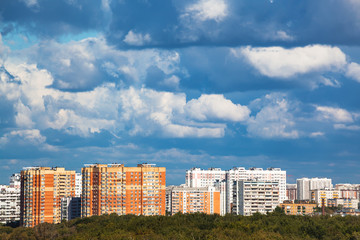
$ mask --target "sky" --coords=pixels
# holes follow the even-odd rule
[[[167,184],[182,184],[185,180],[185,171],[193,167],[219,167],[225,170],[235,167],[279,167],[287,171],[287,181],[292,184],[300,177],[331,177],[334,183],[360,183],[360,0],[261,0],[255,1],[233,0],[12,0],[0,2],[0,184],[8,184],[10,175],[30,166],[58,166],[80,171],[85,163],[124,163],[126,167],[142,163],[154,163],[167,169]]]

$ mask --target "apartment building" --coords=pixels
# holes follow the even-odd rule
[[[10,178],[10,186],[11,188],[15,188],[20,189],[21,185],[21,177],[19,173],[14,173],[16,174],[12,174],[12,176]]]
[[[254,168],[246,169],[243,167],[233,167],[235,168],[225,171],[218,168],[210,168],[205,170],[198,168],[192,168],[186,172],[186,185],[190,187],[201,187],[214,186],[214,184],[226,181],[226,190],[220,192],[226,195],[226,200],[222,202],[224,203],[226,207],[224,213],[231,213],[231,206],[233,202],[232,189],[234,181],[252,179],[256,179],[264,181],[277,181],[279,184],[279,190],[280,202],[286,201],[286,171],[284,171],[279,168],[269,168],[265,170],[261,168]]]
[[[5,185],[0,185],[0,223],[4,224],[20,220],[20,188],[17,188]]]
[[[339,190],[331,189],[323,189],[319,190],[319,189],[317,190],[312,190],[311,193],[311,200],[313,201],[320,207],[322,206],[322,202],[324,199],[324,204],[327,208],[328,204],[328,200],[331,199],[336,199],[340,198],[340,192]]]
[[[281,202],[280,206],[284,211],[286,215],[309,215],[313,214],[314,210],[317,206],[317,204],[313,202],[305,201],[300,201],[296,202],[292,201],[286,201],[282,203]]]
[[[327,200],[328,204],[328,207],[337,207],[341,206],[343,208],[348,208],[359,209],[359,201],[358,199],[344,198],[336,198],[334,199],[329,199]]]
[[[220,214],[220,190],[214,187],[199,187],[177,186],[172,186],[167,188],[167,193],[171,196],[167,198],[172,200],[169,204],[169,211],[171,215],[172,215],[178,212],[185,213],[195,213],[197,212],[209,214]]]
[[[191,169],[186,171],[186,175],[185,184],[189,187],[205,187],[212,186],[216,182],[220,182],[226,179],[226,171],[222,170],[219,168],[210,168],[206,170],[205,170],[198,168],[193,168]]]
[[[264,214],[273,211],[280,203],[280,195],[279,182],[258,180],[256,179],[251,179],[249,180],[239,180],[233,182],[233,202],[231,208],[233,214],[238,214],[246,216],[250,216],[257,212]]]
[[[279,201],[282,202],[286,200],[286,171],[284,171],[279,168],[267,168],[265,171],[261,168],[251,168],[247,170],[242,167],[238,167],[227,171],[226,175],[227,187],[227,213],[231,212],[231,207],[233,203],[233,186],[234,186],[233,182],[235,181],[251,179],[255,179],[259,181],[272,182],[277,182],[279,190]]]
[[[297,184],[286,184],[286,195],[287,201],[293,201],[297,199]]]
[[[116,213],[119,215],[129,214],[142,215],[165,215],[165,193],[166,171],[165,167],[156,167],[155,164],[140,164],[136,167],[126,167],[122,164],[89,164],[82,168],[82,217],[88,217],[94,215],[98,215]]]
[[[341,198],[347,198],[356,199],[360,199],[360,185],[358,184],[336,184],[335,187],[336,190],[340,190],[341,194]]]
[[[61,220],[70,220],[81,217],[81,198],[79,197],[64,197],[62,198],[61,199]]]
[[[56,168],[44,167],[29,167],[21,171],[21,191],[20,198],[21,202],[20,213],[20,225],[27,227],[32,227],[43,222],[52,223],[61,223],[61,198],[66,197],[75,197],[75,171],[68,171],[63,168],[55,167]]]
[[[297,200],[310,200],[311,198],[311,191],[314,190],[323,189],[328,188],[329,189],[333,187],[332,182],[332,180],[327,178],[300,178],[302,179],[297,179]]]
[[[75,197],[81,198],[79,197],[81,197],[82,189],[82,177],[81,173],[76,173],[75,176]]]

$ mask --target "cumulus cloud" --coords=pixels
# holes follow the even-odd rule
[[[299,74],[303,74],[316,71],[334,71],[342,69],[346,64],[346,56],[338,47],[334,47],[322,45],[309,45],[309,46],[287,49],[280,47],[267,47],[255,48],[249,47],[233,50],[234,56],[243,57],[262,74],[269,77],[289,78]]]
[[[182,93],[162,92],[144,88],[137,89],[133,87],[125,88],[119,88],[113,83],[107,83],[85,92],[67,92],[52,88],[54,79],[50,73],[43,69],[39,69],[36,65],[23,63],[19,64],[8,62],[5,67],[8,74],[2,71],[0,86],[1,93],[11,102],[16,110],[15,122],[16,126],[22,129],[29,129],[34,128],[42,130],[49,129],[54,129],[70,134],[88,137],[106,130],[116,135],[120,133],[134,135],[158,135],[166,137],[200,137],[224,137],[226,125],[222,123],[214,123],[214,121],[242,121],[246,120],[250,112],[247,107],[232,103],[221,95],[205,95],[186,103],[186,95]],[[198,114],[192,112],[201,110]]]
[[[228,8],[227,3],[223,0],[199,0],[198,2],[190,5],[186,7],[186,14],[182,17],[185,17],[189,15],[193,18],[199,20],[199,21],[214,20],[218,22],[222,21],[227,15],[228,13]]]
[[[213,95],[208,95],[202,94],[200,98],[189,101],[186,107],[186,110],[189,116],[195,119],[203,121],[214,119],[228,121],[232,121],[236,122],[245,120],[249,117],[250,111],[248,107],[233,103],[222,95],[212,94]]]
[[[294,139],[299,137],[299,133],[298,130],[294,129],[296,124],[294,117],[290,110],[291,105],[283,95],[275,94],[268,94],[263,98],[254,100],[253,105],[262,106],[260,111],[256,115],[248,120],[248,124],[247,129],[250,136],[255,136],[265,138],[285,138]]]
[[[336,122],[352,122],[354,121],[353,116],[353,114],[346,110],[341,108],[332,107],[324,106],[316,106],[316,111],[317,111],[319,115],[318,116],[320,120],[326,120]]]
[[[20,145],[32,145],[38,147],[43,150],[50,151],[55,151],[58,149],[54,146],[50,145],[46,143],[46,137],[44,137],[38,129],[22,129],[18,130],[14,130],[7,133],[0,137],[0,148],[2,144],[4,147],[8,144],[13,145],[11,144]]]
[[[16,56],[21,59],[27,59],[28,62],[37,62],[37,65],[47,70],[54,77],[53,87],[63,90],[74,91],[85,91],[93,89],[105,82],[117,82],[122,85],[133,85],[141,86],[146,80],[148,76],[148,69],[152,67],[156,68],[163,74],[166,79],[176,75],[181,76],[183,71],[180,67],[180,56],[177,51],[169,50],[146,49],[144,50],[119,50],[108,44],[103,36],[93,38],[88,38],[78,41],[73,41],[65,43],[60,43],[53,40],[47,40],[42,42],[22,51],[18,51]]]
[[[354,62],[350,63],[347,67],[346,76],[347,76],[357,81],[358,82],[360,82],[360,65]]]
[[[143,46],[143,45],[151,42],[151,38],[150,34],[146,33],[148,34],[135,33],[134,31],[130,30],[125,37],[123,41],[129,45],[138,46]]]

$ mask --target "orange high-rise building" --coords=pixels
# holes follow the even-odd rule
[[[169,207],[168,211],[172,214],[179,212],[184,213],[195,213],[197,212],[209,214],[220,214],[220,191],[214,187],[198,187],[176,186],[168,187],[167,194],[168,201]]]
[[[75,171],[67,171],[63,168],[55,167],[57,168],[41,167],[30,167],[25,169],[21,173],[20,220],[20,225],[27,227],[32,227],[38,224],[46,222],[49,223],[61,223],[61,197],[75,197]]]
[[[83,179],[82,184],[82,217],[88,217],[94,215],[98,215],[116,213],[119,215],[129,214],[142,215],[165,215],[165,193],[166,171],[165,167],[155,167],[155,164],[140,164],[136,167],[126,167],[122,164],[89,164],[82,168],[82,175]]]

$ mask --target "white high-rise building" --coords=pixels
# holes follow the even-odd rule
[[[254,179],[252,180],[241,180],[233,182],[233,196],[232,213],[241,215],[248,216],[252,215],[257,212],[264,214],[268,212],[272,212],[280,203],[279,194],[279,182],[267,181],[263,181]]]
[[[20,220],[20,188],[16,188],[5,185],[0,185],[0,223],[4,223],[3,224]]]
[[[81,197],[82,189],[82,174],[80,173],[76,173],[75,176],[75,197]]]
[[[238,167],[227,171],[226,170],[227,189],[227,212],[230,213],[231,211],[231,207],[233,203],[233,196],[232,198],[233,189],[232,189],[234,181],[243,180],[253,179],[261,181],[265,181],[278,182],[279,186],[279,199],[280,203],[286,200],[286,171],[282,170],[279,168],[268,168],[266,171],[261,168],[251,168],[248,170],[242,167]]]
[[[198,168],[193,168],[191,169],[186,171],[186,174],[185,185],[189,187],[204,187],[213,186],[216,181],[220,182],[225,179],[226,175],[226,171],[222,170],[219,168],[210,168],[206,170]]]
[[[328,188],[329,189],[333,187],[332,182],[332,180],[327,178],[300,178],[302,179],[297,179],[297,199],[300,200],[310,200],[311,198],[311,192],[312,190],[316,190]]]
[[[223,196],[226,196],[226,201],[222,203],[222,206],[225,206],[223,212],[230,213],[233,200],[233,195],[232,197],[233,189],[233,181],[255,179],[263,181],[270,181],[279,183],[279,198],[282,203],[286,198],[286,171],[284,171],[279,168],[268,168],[266,171],[261,168],[251,168],[247,170],[243,167],[235,167],[235,168],[225,171],[218,168],[212,168],[205,170],[198,168],[192,168],[186,172],[186,185],[190,187],[203,187],[212,186],[216,183],[219,183],[225,180],[226,182],[226,187],[225,191],[226,192],[222,191]]]
[[[13,174],[10,178],[10,187],[12,188],[16,188],[20,189],[21,183],[21,177],[20,173],[17,173]]]

